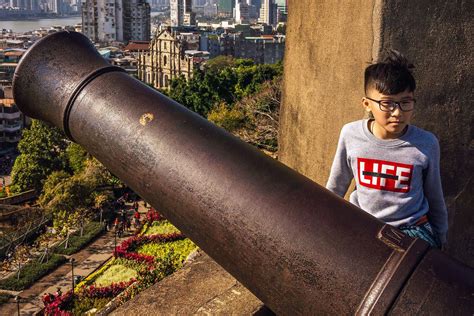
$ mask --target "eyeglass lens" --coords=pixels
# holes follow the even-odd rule
[[[395,110],[396,106],[398,105],[402,111],[408,111],[413,110],[415,102],[414,100],[406,100],[404,101],[399,102],[391,101],[382,101],[379,103],[382,111],[391,111]]]

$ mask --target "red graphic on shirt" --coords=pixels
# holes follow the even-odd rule
[[[413,165],[404,164],[400,163],[366,158],[357,158],[358,172],[358,177],[360,185],[371,188],[381,190],[404,193],[409,192],[413,169]]]

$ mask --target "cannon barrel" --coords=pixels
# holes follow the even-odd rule
[[[15,72],[13,88],[16,103],[27,116],[47,121],[63,129],[67,136],[81,145],[136,192],[162,213],[217,262],[243,284],[277,314],[345,314],[422,313],[473,314],[474,270],[458,262],[420,240],[407,237],[398,230],[381,222],[307,178],[240,140],[102,59],[88,39],[76,32],[60,32],[48,36],[35,43],[23,57]]]

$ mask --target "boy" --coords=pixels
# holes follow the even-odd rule
[[[336,153],[327,185],[328,189],[342,197],[344,196],[353,177],[357,188],[350,194],[350,202],[383,221],[400,229],[408,235],[423,239],[436,247],[441,247],[445,244],[448,225],[446,208],[441,185],[439,165],[439,145],[435,136],[429,132],[410,124],[415,104],[414,92],[417,85],[411,71],[412,65],[398,51],[390,51],[384,60],[368,66],[365,71],[365,96],[361,101],[370,118],[346,124],[342,129]]]

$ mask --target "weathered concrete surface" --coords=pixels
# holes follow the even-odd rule
[[[194,260],[183,268],[150,288],[142,292],[136,297],[110,314],[115,316],[124,315],[190,315],[194,314],[215,315],[273,315],[270,311],[251,293],[222,268],[204,253],[200,252]]]
[[[325,183],[336,147],[340,126],[363,115],[363,110],[359,102],[363,95],[363,81],[362,70],[372,59],[372,47],[375,37],[374,27],[378,28],[375,14],[374,1],[365,0],[345,2],[336,1],[294,0],[289,3],[290,10],[286,44],[283,103],[281,117],[280,145],[279,156],[281,161],[319,183]]]
[[[367,63],[375,59],[385,48],[395,48],[404,53],[416,66],[415,73],[418,84],[416,95],[418,102],[413,123],[437,134],[441,145],[441,162],[443,185],[448,206],[450,222],[448,251],[457,258],[474,266],[474,223],[472,178],[474,161],[473,156],[474,146],[473,135],[474,65],[473,54],[474,48],[473,31],[474,2],[469,0],[447,1],[437,0],[433,1],[385,0],[339,2],[327,0],[290,0],[290,11],[285,58],[284,97],[281,116],[280,147],[279,157],[281,161],[323,185],[328,177],[340,130],[343,124],[364,117],[360,101],[363,96],[363,71]]]

